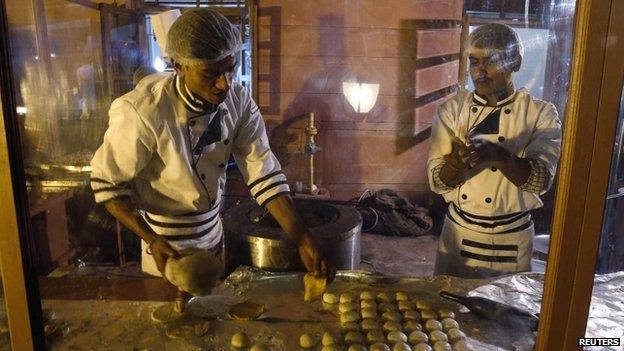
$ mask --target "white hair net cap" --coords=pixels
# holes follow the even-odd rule
[[[180,64],[188,66],[195,66],[219,61],[240,51],[242,45],[239,30],[221,14],[215,11],[207,9],[191,9],[183,13],[172,25],[167,36],[167,50],[168,56]]]
[[[512,55],[516,55],[523,56],[523,47],[518,35],[512,28],[506,25],[498,23],[493,23],[480,26],[470,33],[469,43],[471,47],[479,48],[488,50],[492,52],[505,52]]]

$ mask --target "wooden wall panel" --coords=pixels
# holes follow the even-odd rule
[[[457,83],[458,81],[459,61],[458,60],[447,63],[421,69],[420,69],[415,72],[415,97],[420,97],[433,92],[450,86]]]
[[[425,58],[460,53],[460,46],[461,28],[457,27],[458,28],[428,30],[420,30],[417,32],[416,49],[415,56],[418,58]]]

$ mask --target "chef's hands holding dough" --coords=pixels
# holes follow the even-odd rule
[[[447,155],[447,162],[451,164],[454,169],[468,169],[468,164],[464,160],[468,152],[468,148],[466,144],[460,139],[456,137],[453,137],[452,144],[452,152]]]
[[[149,250],[155,261],[158,270],[164,277],[164,273],[166,262],[169,257],[178,258],[179,254],[165,239],[161,238],[156,238],[151,242],[149,246]]]
[[[303,264],[308,272],[313,272],[315,276],[322,276],[326,277],[328,283],[333,281],[336,272],[334,266],[330,261],[326,259],[309,233],[307,233],[302,236],[298,246],[298,251]]]
[[[466,152],[462,157],[463,162],[473,167],[486,162],[494,164],[494,165],[506,162],[512,161],[512,154],[504,148],[483,138],[476,136],[468,138],[468,143],[466,148]]]

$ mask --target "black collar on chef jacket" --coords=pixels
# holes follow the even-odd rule
[[[177,95],[182,101],[187,109],[196,116],[188,118],[191,119],[204,116],[214,113],[216,111],[208,126],[202,134],[193,149],[193,154],[197,156],[201,155],[204,148],[208,145],[220,141],[222,137],[221,123],[221,109],[214,105],[208,103],[204,103],[201,99],[197,98],[187,87],[182,78],[176,74],[174,81],[175,90]]]
[[[506,91],[499,96],[497,100],[496,107],[501,107],[509,104],[513,102],[518,92],[514,89],[509,95]],[[487,98],[480,95],[474,90],[472,102],[478,105],[483,106],[487,106]]]

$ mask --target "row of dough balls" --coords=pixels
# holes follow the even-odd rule
[[[351,292],[346,292],[339,295],[329,292],[323,293],[323,302],[328,304],[347,303],[353,303],[364,300],[374,301],[378,303],[396,303],[398,304],[413,303],[418,310],[427,310],[432,308],[432,304],[425,300],[419,299],[413,299],[405,292],[397,292],[393,293],[387,292],[374,293],[369,291],[363,291],[357,296]]]
[[[452,328],[446,334],[440,330],[432,330],[429,335],[419,330],[413,331],[408,336],[404,333],[398,330],[389,331],[386,335],[379,329],[370,330],[366,335],[357,331],[347,331],[343,339],[337,338],[335,334],[327,332],[323,335],[321,342],[323,351],[343,350],[343,345],[350,345],[349,350],[366,350],[363,345],[369,345],[370,350],[385,350],[384,345],[390,350],[388,345],[392,345],[392,351],[415,350],[428,350],[432,348],[426,343],[430,342],[433,346],[433,350],[468,350],[465,340],[465,334],[456,328]],[[315,348],[318,344],[318,340],[313,334],[303,334],[300,338],[300,346],[305,349]],[[450,340],[455,346],[451,348]],[[410,348],[410,343],[414,348]]]

